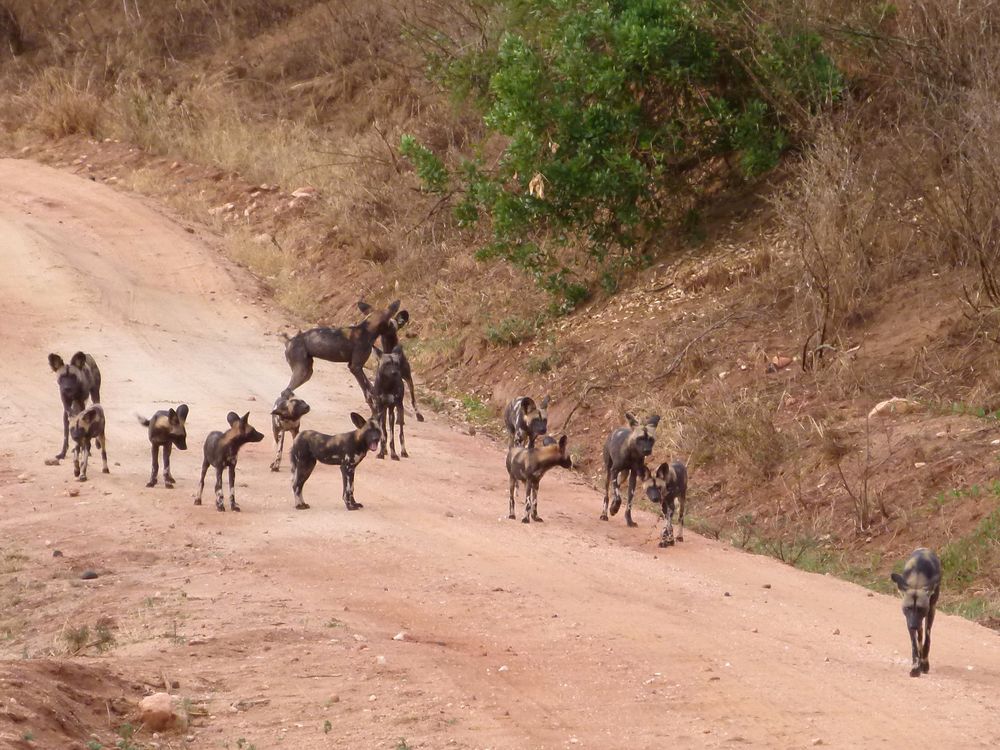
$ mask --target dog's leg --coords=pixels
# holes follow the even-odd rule
[[[356,351],[352,356],[351,360],[348,365],[348,369],[356,379],[360,386],[366,401],[370,408],[373,404],[372,385],[364,371],[363,366],[371,354],[370,346],[367,351],[363,352],[364,356],[361,358],[361,352]]]
[[[80,452],[81,448],[78,442],[73,449],[74,477],[79,478],[80,474]]]
[[[159,446],[155,443],[151,443],[151,473],[150,478],[146,485],[147,488],[156,487],[159,468],[158,461]]]
[[[107,460],[106,445],[106,437],[103,433],[99,439],[99,446],[101,450],[102,464],[102,473],[106,474],[110,473]]]
[[[406,377],[405,381],[409,388],[411,397],[411,402],[418,422],[423,422],[424,418],[418,408],[415,395],[415,391],[412,379],[412,377]]]
[[[398,408],[398,416],[399,434],[401,451],[400,454],[402,458],[408,458],[409,456],[405,446],[404,425],[404,410],[401,402]]]
[[[384,459],[386,454],[387,438],[386,432],[387,430],[387,414],[386,416],[387,407],[380,403],[379,406],[379,424],[381,431],[380,444],[379,451],[375,458]]]
[[[611,464],[605,461],[605,485],[603,507],[602,512],[600,516],[600,520],[609,521],[609,503],[610,501],[609,494],[612,470]]]
[[[532,520],[536,522],[543,522],[543,519],[538,514],[538,493],[539,481],[537,480],[532,483]]]
[[[345,505],[348,510],[355,510],[364,507],[361,503],[356,502],[354,495],[354,486],[355,464],[351,458],[346,457],[341,465],[342,476],[343,480],[344,498]]]
[[[391,405],[387,408],[388,414],[388,422],[390,454],[390,460],[400,461],[400,456],[396,453],[395,438],[396,412],[397,408],[395,405]],[[400,402],[400,412],[402,407]]]
[[[931,629],[934,621],[936,606],[932,605],[929,610],[927,615],[924,634],[924,638],[922,646],[920,664],[921,672],[925,674],[929,672],[929,656],[931,641]]]
[[[89,461],[91,445],[91,438],[85,438],[81,449],[82,459],[80,462],[79,482],[83,482],[87,481],[87,470]]]
[[[230,507],[232,511],[239,512],[242,510],[237,503],[235,496],[235,475],[236,467],[235,462],[229,466],[228,473],[230,496]]]
[[[194,505],[202,505],[202,497],[207,471],[210,465],[209,461],[205,458],[201,470],[200,482],[198,492],[194,499]]]
[[[920,652],[921,650],[920,642],[921,638],[920,628],[909,629],[911,641],[911,664],[910,677],[918,677],[922,673]]]
[[[530,522],[531,508],[531,498],[532,480],[530,476],[528,476],[525,482],[525,491],[524,514],[521,520],[523,524],[528,524]]]
[[[272,472],[276,472],[280,471],[280,465],[283,449],[283,444],[285,435],[285,431],[276,424],[273,427],[274,440],[276,447],[276,455],[274,461],[270,464],[270,469]]]
[[[509,478],[509,510],[508,519],[512,520],[516,518],[515,511],[515,495],[517,487],[517,481],[515,478],[513,473],[510,473]]]
[[[292,372],[288,386],[281,394],[286,398],[290,397],[296,389],[311,378],[313,373],[313,357],[307,354],[304,350],[304,344],[300,347],[296,347],[286,348],[286,357]]]
[[[684,524],[686,497],[686,489],[679,494],[679,530],[676,536],[676,541],[683,542]]]
[[[169,489],[173,488],[175,484],[175,480],[172,476],[170,466],[170,461],[173,445],[169,442],[163,445],[163,470],[164,486]]]
[[[674,545],[674,538],[672,520],[674,512],[673,502],[671,498],[668,502],[664,502],[661,508],[665,523],[659,544],[659,547],[668,547]]]
[[[215,467],[216,473],[215,493],[216,497],[216,506],[218,511],[223,512],[225,511],[224,495],[223,490],[223,466],[221,463]]]
[[[633,521],[631,513],[635,490],[637,476],[634,471],[630,471],[628,478],[628,490],[625,517],[625,520],[628,527],[634,527],[638,525]]]
[[[68,448],[69,434],[68,426],[69,420],[68,410],[64,407],[63,418],[63,427],[64,431],[62,448],[59,454],[56,455],[55,459],[64,459],[67,453]]]
[[[305,458],[295,458],[293,453],[292,486],[296,509],[309,509],[311,506],[304,502],[302,491],[305,483],[311,475],[316,465],[316,459],[310,455]]]
[[[622,502],[620,485],[621,481],[622,469],[614,472],[612,480],[613,499],[610,509],[610,513],[612,516],[617,514],[620,509]]]

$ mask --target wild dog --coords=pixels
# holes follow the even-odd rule
[[[389,329],[399,308],[400,301],[396,300],[385,309],[370,316],[357,325],[339,328],[317,327],[290,337],[286,337],[285,356],[292,372],[290,382],[282,394],[289,398],[297,388],[312,377],[314,358],[337,362],[345,362],[361,387],[366,401],[371,405],[371,384],[362,368],[370,357],[373,343]],[[366,316],[374,309],[363,301],[359,301],[358,307]]]
[[[63,406],[63,426],[64,430],[62,449],[55,459],[64,459],[67,453],[69,436],[69,417],[84,410],[89,396],[92,403],[100,403],[101,373],[92,355],[77,351],[72,357],[67,365],[59,355],[52,353],[48,354],[48,361],[52,370],[56,373],[58,385]]]
[[[290,459],[292,467],[292,489],[296,509],[307,509],[311,507],[303,500],[302,489],[313,471],[317,462],[329,465],[340,465],[343,479],[343,499],[347,510],[355,510],[364,507],[354,499],[354,480],[355,470],[367,454],[378,449],[382,436],[377,414],[373,413],[367,420],[358,413],[352,412],[350,416],[356,430],[336,435],[329,435],[310,430],[304,430],[295,438],[290,451]]]
[[[544,520],[538,516],[538,487],[541,479],[552,467],[559,466],[568,469],[572,468],[572,461],[567,451],[568,436],[562,435],[557,441],[545,442],[538,448],[510,445],[507,452],[506,465],[509,476],[509,519],[515,519],[515,495],[518,483],[522,481],[525,485],[525,507],[522,522],[527,524],[532,520],[540,523]]]
[[[503,413],[503,418],[509,437],[508,446],[526,444],[530,447],[534,447],[536,439],[547,432],[547,408],[551,399],[547,394],[540,403],[536,404],[534,400],[527,396],[516,397],[505,406]]]
[[[93,404],[85,409],[72,415],[70,419],[69,432],[75,444],[73,453],[74,461],[74,477],[78,477],[80,482],[87,482],[87,471],[91,448],[91,440],[95,441],[100,449],[103,464],[102,473],[110,473],[107,462],[105,430],[107,425],[103,408],[100,404]]]
[[[298,434],[302,417],[310,411],[310,405],[303,400],[294,397],[281,395],[275,402],[272,412],[272,431],[276,448],[276,455],[274,460],[270,465],[270,469],[275,472],[279,471],[285,436],[285,432],[291,432],[293,441]]]
[[[391,460],[398,460],[402,457],[409,457],[405,447],[404,424],[404,387],[401,366],[402,348],[398,345],[390,352],[386,353],[373,346],[378,363],[373,386],[373,400],[381,431],[380,449],[377,458],[384,459],[386,452],[386,438],[388,433]],[[401,454],[397,456],[395,444],[395,427],[398,419]]]
[[[609,510],[609,488],[613,485],[614,500],[610,508],[611,515],[615,515],[620,508],[622,502],[619,485],[622,474],[628,474],[628,491],[625,518],[628,527],[637,526],[632,519],[631,513],[636,481],[644,470],[644,461],[652,452],[655,441],[655,430],[661,418],[657,415],[650,415],[642,425],[631,413],[625,413],[629,426],[615,429],[606,441],[603,452],[604,467],[606,474],[604,504],[600,519],[607,521]]]
[[[400,344],[397,332],[409,322],[409,314],[405,309],[397,313],[391,320],[385,331],[381,336],[382,350],[388,352],[393,352]],[[417,421],[423,422],[424,418],[417,405],[410,364],[405,353],[401,347],[400,352],[400,370],[402,379],[409,387],[412,405]]]
[[[249,412],[242,417],[234,412],[229,412],[227,419],[230,427],[226,432],[214,431],[207,436],[204,445],[204,455],[198,493],[194,500],[194,505],[201,505],[205,479],[209,466],[214,467],[216,472],[215,494],[217,511],[225,511],[224,497],[222,489],[223,481],[223,469],[228,468],[231,510],[237,512],[241,510],[236,501],[235,494],[235,473],[239,450],[245,443],[260,442],[265,436],[248,423]]]
[[[674,545],[673,517],[675,509],[675,500],[679,498],[680,502],[679,516],[680,530],[676,537],[676,541],[683,541],[683,533],[687,486],[687,468],[680,462],[669,463],[663,462],[652,474],[644,467],[640,478],[643,483],[643,491],[650,502],[660,506],[665,523],[659,544],[660,548]]]
[[[891,579],[902,593],[902,607],[910,637],[912,650],[911,677],[917,677],[921,674],[929,672],[929,655],[931,640],[931,632],[939,596],[942,571],[940,560],[932,550],[925,548],[917,548],[910,556],[904,566],[903,573],[891,573]]]
[[[139,423],[147,427],[151,450],[151,475],[146,487],[154,487],[157,483],[158,467],[158,453],[162,448],[164,486],[169,489],[173,488],[175,483],[170,470],[170,458],[173,446],[180,450],[187,450],[185,421],[190,409],[185,403],[174,409],[156,411],[149,420],[138,415]]]

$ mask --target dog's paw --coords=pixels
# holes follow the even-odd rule
[[[609,519],[608,515],[606,513],[602,513],[599,518],[599,520],[606,521],[610,520]]]
[[[398,461],[400,460],[400,456],[395,454],[391,454],[390,457],[390,459],[394,461]]]
[[[303,502],[303,503],[294,505],[295,509],[299,510],[303,510],[308,509],[311,507],[309,504]]]
[[[106,474],[110,474],[110,471],[108,467],[104,467],[103,469],[102,467],[102,473]]]
[[[153,480],[147,482],[145,486],[148,488],[151,488],[156,486],[157,482]]]
[[[202,505],[202,500],[199,498],[195,498],[193,502],[194,505],[198,506]]]
[[[530,524],[529,517],[526,516],[522,518],[521,521],[524,524]]]

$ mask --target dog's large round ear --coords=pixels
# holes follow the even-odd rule
[[[185,404],[181,404],[177,407],[176,412],[178,416],[182,422],[185,420],[189,412],[189,406]]]
[[[241,420],[238,414],[232,411],[227,414],[227,421],[232,427]]]
[[[240,421],[243,426],[247,426],[250,412],[249,411],[239,419],[241,420]]]
[[[362,313],[367,315],[372,310],[371,306],[362,299],[360,299],[357,304],[358,308]]]
[[[388,311],[390,316],[394,316],[400,308],[401,301],[397,299],[391,303],[388,307]]]
[[[395,317],[397,328],[401,328],[405,326],[409,321],[410,317],[408,311],[404,310],[400,310]]]
[[[401,344],[397,344],[393,349],[391,353],[391,354],[396,355],[401,355],[403,354],[403,350]]]
[[[542,400],[540,404],[540,408],[543,409],[547,408],[550,402],[550,395],[547,394]]]
[[[671,468],[668,462],[664,462],[660,464],[655,473],[655,476],[660,479],[668,479],[670,471]]]
[[[176,411],[173,407],[168,410],[168,418],[170,422],[175,423],[178,421],[178,416]]]
[[[634,415],[627,411],[624,415],[630,427],[637,427],[639,424],[638,419]]]
[[[900,591],[906,591],[907,588],[905,580],[901,574],[893,572],[890,577],[892,581],[896,584]]]
[[[64,366],[64,362],[60,355],[51,352],[48,356],[48,361],[50,366],[52,370],[57,372]]]
[[[559,439],[559,447],[561,453],[565,453],[568,442],[568,436],[564,434]]]
[[[376,358],[380,360],[383,356],[383,351],[378,348],[378,347],[374,345],[373,344],[372,349],[376,357]]]
[[[86,354],[81,351],[78,351],[71,357],[70,364],[75,367],[82,369],[86,366],[87,362]]]
[[[355,412],[351,412],[350,417],[354,425],[359,429],[364,428],[368,420],[367,420],[361,415]]]
[[[648,417],[646,421],[647,425],[655,429],[658,425],[661,419],[660,415],[653,414]]]

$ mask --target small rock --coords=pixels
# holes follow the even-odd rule
[[[918,469],[926,466],[926,462],[915,462],[913,467]]]
[[[366,639],[364,635],[356,633],[352,636],[354,640],[360,642],[364,642]]]
[[[368,697],[368,699],[371,703],[372,702],[376,701],[377,699],[376,695],[373,694]]]
[[[161,692],[143,698],[139,703],[140,719],[146,729],[153,731],[185,730],[188,725],[188,717],[180,697]]]
[[[316,198],[318,192],[316,188],[308,186],[295,189],[291,194],[295,198],[305,199],[308,198]]]
[[[195,736],[193,735],[188,735],[184,738],[186,742],[191,743],[195,741]]]
[[[56,466],[60,465],[60,460],[55,458],[44,459],[44,465],[49,466]]]
[[[24,473],[17,475],[16,479],[21,483],[25,483],[31,481],[31,476],[27,473]]]
[[[253,395],[251,395],[247,397],[247,401],[254,402],[256,401],[256,397]]]
[[[833,632],[833,635],[840,635],[840,631],[839,628],[835,628]]]
[[[763,587],[765,589],[771,589],[771,584],[767,583],[768,584],[764,584]]]
[[[869,418],[882,417],[886,417],[896,415],[901,415],[918,411],[923,407],[919,402],[908,399],[898,397],[894,397],[878,403],[868,414]]]
[[[751,632],[754,633],[758,633],[758,628],[754,627]]]
[[[339,703],[340,701],[340,696],[337,694],[332,694],[328,699],[328,703],[332,704]]]
[[[454,513],[451,511],[446,511],[445,513],[445,517],[452,518],[454,517]]]
[[[787,368],[794,360],[790,357],[783,355],[775,355],[771,360],[768,367],[768,372],[775,372]]]
[[[80,578],[83,580],[91,580],[96,579],[100,576],[94,571],[92,570],[86,570],[81,574]]]
[[[825,663],[829,663],[830,662],[830,658],[829,657],[825,657],[824,660]]]
[[[509,671],[509,667],[506,665],[502,665],[498,668],[498,672],[505,672]]]
[[[406,635],[407,635],[405,631],[402,631],[393,636],[393,640],[396,641],[402,641],[406,640]]]
[[[67,492],[68,497],[76,497],[80,495],[80,491],[79,488],[73,487],[74,488],[70,488]]]
[[[467,434],[471,436],[475,436],[477,434],[475,426],[471,425],[468,425],[467,430]]]
[[[811,744],[814,746],[818,746],[823,744],[823,740],[819,738],[815,738],[817,739],[813,739]]]
[[[730,592],[726,591],[725,593],[724,591],[724,597],[731,597],[731,596]]]
[[[63,552],[58,549],[54,549],[52,555],[54,557],[63,557]]]
[[[387,664],[387,660],[385,656],[383,655],[377,655],[376,660],[377,664],[381,665],[385,665]]]

